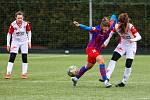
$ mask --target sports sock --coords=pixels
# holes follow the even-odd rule
[[[114,71],[115,66],[116,62],[117,61],[111,60],[110,61],[108,65],[106,74],[108,79],[110,79],[111,76],[113,71]]]
[[[7,74],[11,74],[12,72],[13,64],[15,63],[9,62],[8,61],[7,70]]]
[[[86,66],[82,66],[77,76],[76,76],[78,79],[87,71]]]
[[[128,83],[127,82],[131,74],[132,69],[130,68],[125,68],[125,69],[122,82],[124,83]]]
[[[28,64],[29,63],[22,63],[22,74],[27,74]]]
[[[99,65],[100,73],[104,81],[107,80],[106,71],[105,65],[103,64],[101,64]]]

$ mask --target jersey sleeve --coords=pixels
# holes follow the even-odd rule
[[[112,29],[114,28],[116,23],[117,23],[117,19],[116,15],[112,15],[110,19],[110,23],[109,21],[110,25],[110,30],[114,30]]]
[[[8,31],[9,34],[13,34],[14,30],[13,26],[11,24]]]
[[[93,28],[82,24],[80,24],[80,28],[84,30],[91,31],[92,29]]]
[[[89,31],[91,33],[97,32],[97,31],[96,27],[92,27],[81,24],[80,23],[80,27],[81,29]]]
[[[92,27],[92,30],[90,30],[90,33],[94,33],[98,31],[96,28],[97,27]]]
[[[29,23],[27,23],[26,27],[26,31],[31,31],[31,28]]]
[[[138,32],[136,28],[132,25],[131,28],[132,35],[135,36],[136,33]]]
[[[130,25],[130,30],[132,34],[134,37],[134,38],[129,40],[134,41],[136,41],[134,42],[141,40],[142,39],[141,35],[140,35],[135,27],[131,24]]]

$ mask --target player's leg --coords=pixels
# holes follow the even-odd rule
[[[27,78],[27,71],[28,67],[27,58],[27,54],[22,54],[22,78],[25,79]]]
[[[127,58],[126,60],[125,67],[126,65],[124,72],[122,81],[115,86],[118,87],[124,87],[126,85],[129,78],[131,74],[132,68],[131,68],[133,60],[134,59]]]
[[[22,59],[22,79],[26,79],[27,78],[27,74],[28,64],[27,59],[28,49],[28,45],[29,44],[25,43],[21,45]]]
[[[111,59],[109,62],[107,69],[107,73],[106,74],[108,79],[110,79],[111,76],[114,70],[116,63],[119,59],[121,56],[118,52],[114,51]]]
[[[82,76],[84,73],[92,68],[96,62],[96,57],[94,55],[95,51],[94,53],[92,49],[87,49],[86,51],[88,55],[87,64],[81,67],[77,76],[76,77],[72,77],[73,85],[76,86],[77,82]]]
[[[10,53],[9,61],[7,65],[7,70],[5,78],[7,79],[11,78],[11,77],[13,66],[17,53]]]
[[[124,87],[126,85],[131,74],[132,69],[131,65],[132,66],[133,61],[136,51],[136,45],[134,45],[130,46],[128,49],[127,47],[126,57],[125,68],[122,81],[115,86],[121,87]]]
[[[106,88],[108,88],[112,86],[109,82],[107,77],[106,74],[106,68],[105,64],[104,59],[101,55],[98,55],[96,58],[97,62],[99,63],[99,67],[100,73],[102,77],[103,81],[104,79],[104,84]]]
[[[100,55],[99,56],[98,55],[96,59],[99,65],[99,70],[103,80],[105,80],[103,81],[107,80],[106,71],[106,67],[105,66],[103,57]]]
[[[94,64],[88,62],[86,65],[82,66],[80,70],[79,71],[78,75],[76,77],[79,79],[83,74],[94,66]]]
[[[125,47],[123,43],[120,43],[115,49],[112,57],[108,65],[107,72],[106,74],[108,79],[110,79],[111,76],[114,70],[116,63],[121,56],[125,54]]]
[[[95,65],[91,63],[87,63],[87,64],[81,67],[79,71],[78,75],[77,75],[74,77],[72,77],[73,85],[76,86],[77,82],[82,76],[85,72],[91,69],[91,68]]]
[[[12,42],[10,49],[10,55],[9,60],[7,65],[7,69],[5,77],[5,79],[10,79],[11,77],[13,66],[15,59],[19,49],[19,46],[16,42]]]

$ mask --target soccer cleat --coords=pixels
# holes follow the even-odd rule
[[[76,86],[78,80],[79,79],[75,77],[71,77],[73,84],[73,86]]]
[[[112,83],[111,85],[108,80],[105,80],[104,83],[105,87],[108,88],[112,87]]]
[[[124,87],[126,85],[122,82],[119,83],[114,86],[119,87]]]
[[[27,79],[27,74],[22,74],[21,77],[23,79]]]
[[[103,79],[99,79],[100,82],[104,82],[104,80]]]
[[[5,79],[10,79],[11,78],[11,74],[6,74],[5,77]]]
[[[100,78],[99,80],[100,82],[104,82],[104,80]],[[107,79],[108,81],[110,80],[108,79]]]

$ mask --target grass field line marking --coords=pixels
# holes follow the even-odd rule
[[[146,98],[136,98],[139,100],[150,100],[150,98],[144,97]]]
[[[70,55],[54,55],[56,56],[52,55],[54,56],[29,56],[29,58],[35,58],[39,59],[40,58],[48,58],[46,57],[51,58],[64,57],[68,57]]]
[[[38,82],[40,83],[49,82],[51,83],[52,81],[52,83],[55,82],[61,82],[59,83],[63,82],[61,83],[68,82],[73,82],[70,80],[71,81],[66,81],[52,80],[47,80],[49,81],[45,80],[47,81],[43,80],[14,80],[14,81],[27,82],[39,83]],[[141,84],[150,84],[150,82],[130,82],[127,84],[132,84],[136,83]],[[79,81],[82,83],[88,83],[86,82],[91,83],[100,83],[102,82],[94,81]],[[0,82],[6,82],[8,81],[6,80],[0,80]],[[9,81],[8,82],[13,82],[13,80]],[[114,85],[114,82],[113,83]]]

